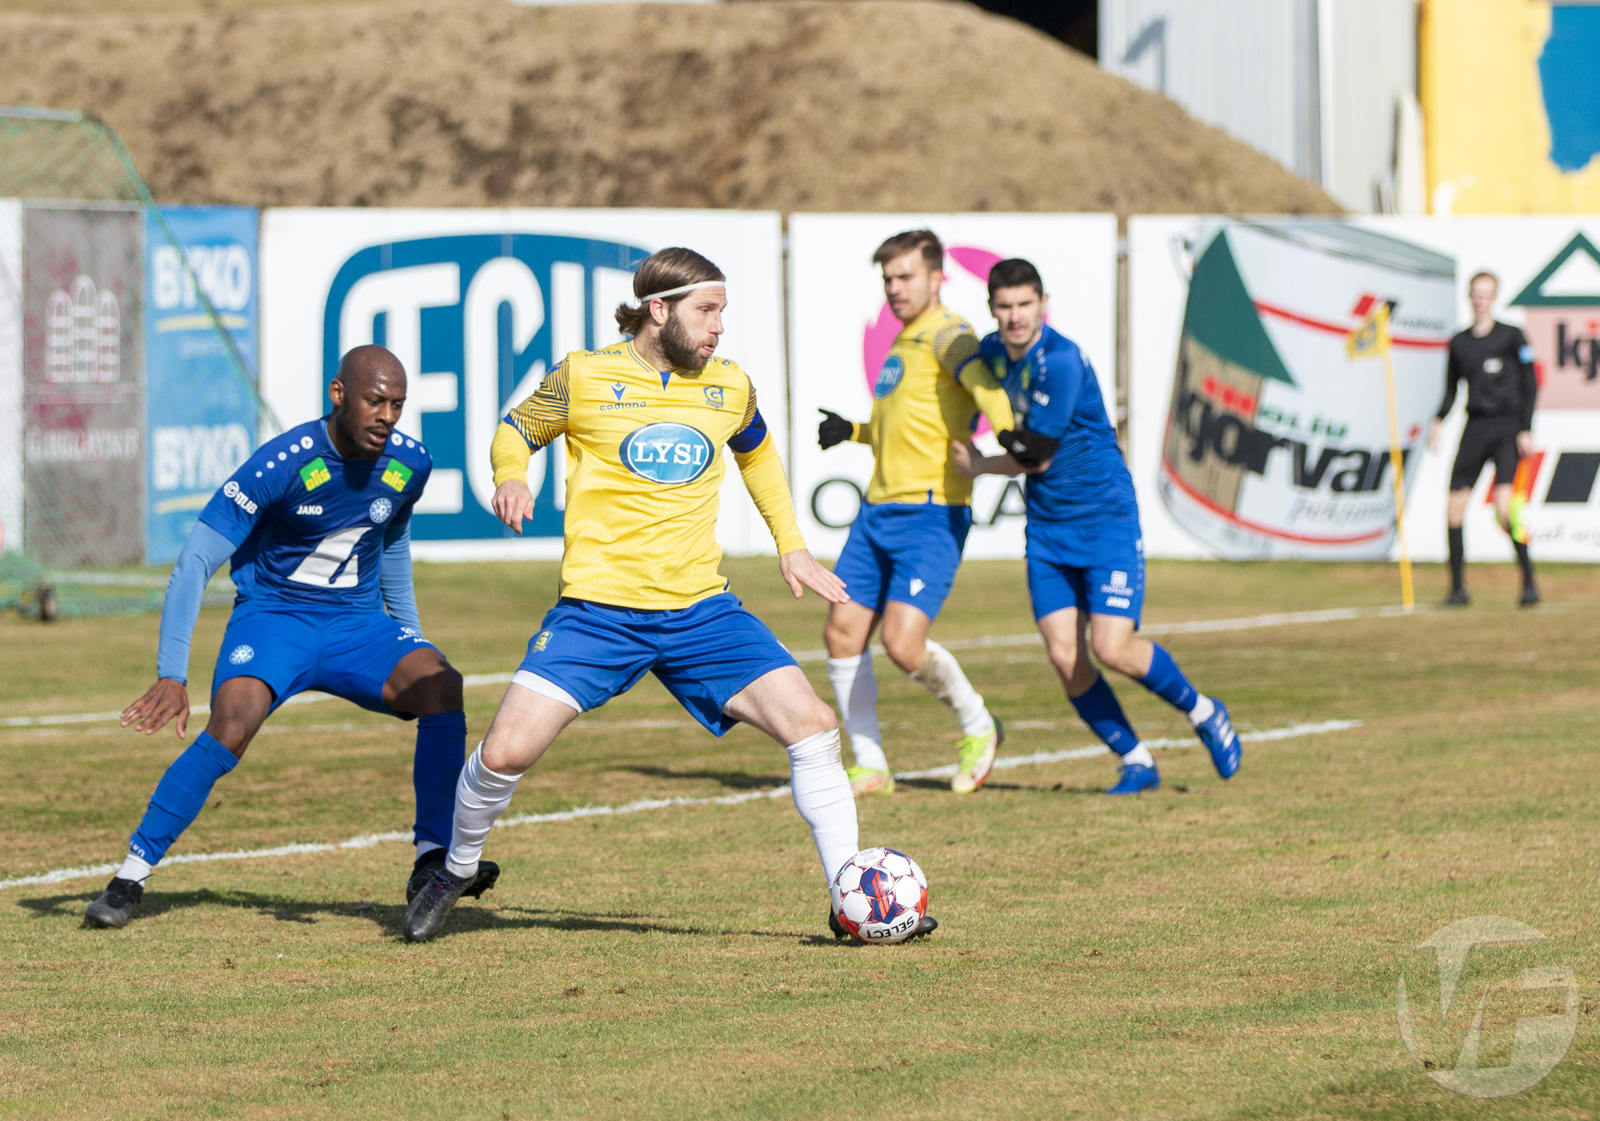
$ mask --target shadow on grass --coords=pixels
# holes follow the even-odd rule
[[[1042,793],[1058,793],[1078,795],[1102,795],[1106,786],[1070,786],[1064,783],[1044,784],[1009,783],[990,780],[974,796],[980,796],[985,791],[1016,791]],[[949,780],[933,778],[896,779],[897,788],[902,787],[949,792],[950,787]]]
[[[636,913],[614,914],[541,909],[516,906],[486,907],[466,898],[452,911],[447,928],[439,936],[498,929],[545,929],[578,933],[616,933],[689,935],[702,937],[747,936],[796,940],[804,944],[832,944],[832,937],[823,938],[792,931],[727,931],[664,923]],[[373,922],[387,937],[400,938],[405,907],[361,901],[308,901],[252,892],[203,890],[199,891],[146,894],[133,921],[200,906],[227,907],[266,915],[278,921],[313,925],[325,918],[355,918]],[[34,912],[38,918],[78,918],[99,891],[17,900],[17,905]]]
[[[708,770],[682,771],[667,767],[651,766],[633,766],[622,769],[638,774],[661,778],[684,780],[713,780],[726,787],[744,790],[776,788],[788,784],[790,778],[785,775],[753,775],[741,772],[718,771]]]

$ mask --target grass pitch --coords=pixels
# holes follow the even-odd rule
[[[1199,745],[1158,752],[1164,787],[1134,800],[1101,797],[1115,770],[1106,757],[1011,769],[966,799],[925,781],[861,805],[863,843],[902,846],[927,869],[941,930],[927,942],[892,948],[834,945],[808,834],[786,798],[497,829],[486,853],[504,865],[503,886],[481,903],[463,902],[438,942],[410,947],[397,934],[410,848],[400,844],[161,869],[126,931],[81,930],[80,913],[109,877],[0,890],[0,1112],[8,1116],[235,1117],[1590,1117],[1600,1113],[1600,1043],[1595,1032],[1598,687],[1592,654],[1600,594],[1588,569],[1545,569],[1546,608],[1517,612],[1510,572],[1478,567],[1473,609],[1162,638],[1197,686],[1226,699],[1241,730],[1338,719],[1364,722],[1350,731],[1246,746],[1242,773],[1222,784]],[[343,839],[409,826],[411,728],[333,701],[287,709],[274,718],[174,852],[211,852]],[[0,880],[119,858],[151,788],[182,745],[169,731],[150,740],[103,724],[0,728]],[[521,784],[512,814],[772,789],[786,780],[782,750],[746,728],[713,740],[652,681],[583,719]],[[37,623],[0,619],[0,717],[118,710],[150,683],[155,618]],[[1147,623],[1393,602],[1393,572],[1368,566],[1151,564]],[[554,565],[418,566],[419,599],[430,635],[466,674],[510,671],[555,591]],[[1408,1057],[1396,1026],[1396,983],[1407,979],[1421,1063],[1451,1069],[1482,998],[1481,1068],[1511,1062],[1514,1019],[1564,1012],[1562,992],[1517,992],[1521,968],[1569,966],[1579,988],[1576,1036],[1564,1060],[1535,1088],[1499,1102],[1444,1091]],[[970,678],[1013,729],[1003,756],[1089,744],[1037,645],[960,650]],[[1020,564],[968,562],[934,636],[967,639],[1031,630]],[[891,760],[906,771],[953,762],[956,732],[944,710],[880,659],[881,716]],[[1417,945],[1447,922],[1481,914],[1536,926],[1547,942],[1474,950],[1443,1023],[1434,953]],[[787,599],[770,560],[728,562],[735,589],[797,651],[820,647],[821,606]],[[1135,685],[1113,682],[1146,738],[1186,736],[1185,722]],[[227,611],[206,610],[195,639],[194,699],[202,699]],[[503,688],[468,689],[470,736],[481,737]],[[1441,574],[1422,571],[1424,598],[1442,595]],[[826,698],[823,663],[805,667]]]

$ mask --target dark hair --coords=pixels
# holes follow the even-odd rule
[[[1018,258],[1001,260],[993,266],[989,275],[987,284],[990,301],[993,300],[997,291],[1002,288],[1029,286],[1033,288],[1039,296],[1043,297],[1044,293],[1042,278],[1034,265],[1026,259]]]
[[[1499,280],[1496,274],[1486,270],[1475,273],[1469,280],[1468,289],[1470,291],[1471,286],[1480,279],[1488,279],[1495,284],[1497,291],[1499,287]]]
[[[930,230],[923,229],[903,232],[888,239],[879,246],[872,258],[873,263],[882,267],[890,261],[912,251],[920,251],[930,270],[942,270],[944,261],[944,247],[939,237]]]
[[[633,277],[633,289],[636,300],[651,294],[702,282],[726,280],[725,276],[717,266],[704,256],[688,248],[672,247],[655,252],[639,266]],[[638,306],[625,302],[616,307],[615,320],[623,334],[635,337],[651,319],[648,303]],[[669,307],[691,293],[664,298]]]

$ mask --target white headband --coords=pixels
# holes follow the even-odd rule
[[[711,287],[725,287],[726,280],[708,280],[693,283],[643,296],[638,298],[640,307],[644,307],[652,301],[686,293],[700,288]]]

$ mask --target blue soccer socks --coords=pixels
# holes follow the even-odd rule
[[[1195,706],[1200,696],[1165,649],[1153,643],[1153,655],[1151,665],[1144,677],[1138,679],[1139,683],[1183,713],[1188,714]]]
[[[130,852],[149,865],[157,865],[171,845],[199,814],[215,782],[238,764],[237,756],[206,732],[202,732],[189,747],[167,769],[153,794],[140,825],[130,838]]]
[[[467,726],[464,711],[425,715],[418,720],[413,776],[417,813],[413,836],[417,844],[449,848],[458,780],[464,763]]]
[[[1118,755],[1125,755],[1139,747],[1139,738],[1132,728],[1115,694],[1103,676],[1098,674],[1095,683],[1083,694],[1069,699],[1084,722]]]

